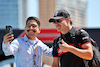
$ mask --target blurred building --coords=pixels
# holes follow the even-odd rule
[[[15,27],[16,29],[18,26],[18,4],[17,0],[0,0],[0,29],[4,29],[6,25],[11,25]]]
[[[38,12],[39,14],[38,9],[39,9],[38,6],[38,0],[0,0],[0,29],[5,29],[6,24],[7,25],[11,25],[13,28],[14,29],[24,29],[27,17],[31,16],[35,16],[38,17]]]
[[[86,20],[87,16],[86,18],[87,1],[85,0],[8,0],[10,1],[6,0],[0,0],[0,29],[5,29],[6,24],[7,25],[9,25],[13,26],[14,29],[24,29],[27,17],[31,16],[35,16],[39,18],[41,22],[41,28],[54,28],[54,24],[48,22],[49,20],[49,18],[53,17],[54,12],[59,9],[65,9],[70,13],[72,21],[73,21],[73,25],[76,27],[86,27],[86,24],[87,20],[86,22],[87,18]]]
[[[54,26],[51,22],[51,25],[48,21],[50,17],[53,17],[54,12],[59,9],[65,9],[70,13],[72,21],[73,21],[73,25],[76,27],[78,27],[82,28],[86,27],[87,22],[86,24],[87,20],[86,17],[87,19],[86,15],[87,9],[86,11],[87,7],[87,1],[85,0],[39,0],[39,15],[40,21],[43,23],[41,24],[43,28],[49,28],[47,27],[52,28],[54,28]]]

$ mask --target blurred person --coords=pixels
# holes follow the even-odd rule
[[[40,27],[40,22],[38,18],[34,17],[29,17],[26,21],[25,31],[26,35],[24,37],[20,38],[18,38],[14,39],[14,35],[10,33],[8,33],[4,36],[3,41],[2,47],[4,52],[6,56],[10,55],[14,55],[15,60],[16,64],[16,67],[42,67],[42,55],[50,57],[52,57],[52,48],[50,48],[41,41],[35,36],[39,33],[40,33],[41,28]],[[12,41],[10,40],[15,39]]]
[[[76,41],[80,48],[76,48],[76,44],[74,44],[72,40],[72,36],[71,36],[74,32],[76,30],[72,25],[72,21],[70,17],[70,14],[65,10],[57,10],[54,15],[54,17],[49,19],[49,22],[53,22],[53,23],[55,26],[57,30],[61,32],[61,35],[54,39],[53,46],[53,62],[52,67],[60,67],[58,66],[63,67],[85,67],[85,65],[83,61],[83,59],[90,60],[92,59],[93,55],[92,49],[92,45],[89,38],[89,34],[84,30],[80,30],[81,32],[81,34],[78,33],[77,35],[75,32],[75,35]],[[59,63],[60,60],[60,65]],[[83,49],[80,49],[81,48]]]

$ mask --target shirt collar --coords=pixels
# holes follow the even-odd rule
[[[67,33],[72,33],[76,30],[75,29],[73,26],[70,31]]]
[[[29,41],[28,37],[25,35],[24,37],[24,41]],[[35,41],[38,41],[38,39],[39,38],[35,37]]]
[[[61,36],[66,36],[73,33],[75,30],[75,28],[73,26],[70,31],[69,29],[69,32],[63,35],[61,32]]]

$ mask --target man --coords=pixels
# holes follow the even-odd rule
[[[53,60],[54,58],[53,62],[52,67],[59,67],[59,61],[60,59],[60,63],[61,67],[85,67],[85,66],[82,59],[91,60],[93,56],[92,48],[88,33],[86,31],[82,30],[80,30],[81,32],[81,34],[77,33],[79,34],[75,34],[76,41],[80,48],[76,48],[76,44],[74,44],[72,38],[71,34],[73,34],[76,29],[72,26],[72,22],[70,16],[70,14],[65,10],[60,10],[56,11],[53,18],[50,18],[49,22],[53,22],[57,30],[61,32],[61,35],[58,37],[54,39],[53,46]],[[61,44],[60,42],[61,40]],[[80,49],[81,48],[83,49]]]
[[[38,18],[34,17],[30,17],[26,20],[26,24],[25,29],[26,35],[24,37],[20,38],[14,39],[14,35],[12,34],[13,35],[9,35],[12,33],[8,33],[4,36],[3,45],[2,43],[3,47],[3,50],[6,56],[10,55],[14,55],[14,56],[16,63],[16,67],[42,67],[42,55],[49,56],[47,57],[52,57],[52,48],[50,48],[40,41],[36,36],[39,32],[40,34],[40,22]],[[12,41],[10,40],[15,39]]]

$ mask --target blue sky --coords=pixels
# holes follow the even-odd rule
[[[100,0],[88,0],[87,5],[87,27],[90,28],[100,28]]]

